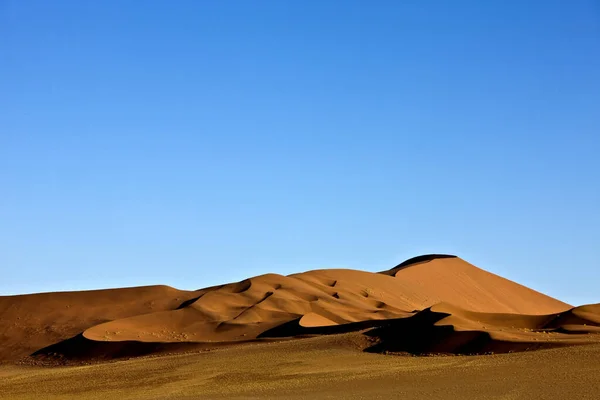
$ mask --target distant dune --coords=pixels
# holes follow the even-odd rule
[[[467,354],[529,350],[546,347],[587,344],[600,341],[600,305],[575,307],[478,268],[455,256],[443,255],[427,255],[414,258],[381,273],[339,269],[317,270],[286,276],[270,274],[250,278],[240,282],[193,291],[182,291],[166,286],[160,286],[77,292],[53,293],[0,297],[0,360],[8,361],[32,357],[37,360],[60,361],[106,359],[220,346],[252,341],[277,340],[309,335],[321,335],[354,332],[364,338],[362,348],[370,352],[449,353]]]
[[[45,293],[13,296],[0,296],[0,360],[13,359],[25,356],[39,349],[72,337],[95,325],[132,316],[177,308],[181,303],[193,297],[197,293],[182,291],[166,286],[141,287],[73,292]]]

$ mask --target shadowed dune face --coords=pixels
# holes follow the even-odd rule
[[[366,350],[374,352],[407,352],[415,354],[432,353],[473,354],[498,353],[575,345],[598,343],[600,330],[600,315],[598,305],[579,307],[560,313],[544,315],[485,313],[467,311],[448,304],[440,303],[407,318],[391,321],[387,325],[378,327],[365,334],[377,339],[377,344]],[[582,308],[596,311],[581,316]]]
[[[6,360],[25,356],[34,352],[39,355],[59,353],[71,358],[109,358],[211,345],[233,344],[257,339],[329,334],[368,330],[371,351],[407,351],[415,353],[430,351],[460,352],[486,350],[501,343],[533,343],[535,331],[551,332],[555,342],[580,344],[593,335],[597,327],[598,307],[593,305],[570,310],[571,306],[473,266],[457,257],[434,255],[414,258],[384,273],[338,269],[309,271],[288,276],[266,274],[235,283],[189,292],[162,286],[96,291],[0,297],[0,336],[3,340],[0,357]],[[432,347],[430,343],[443,341],[447,346]]]

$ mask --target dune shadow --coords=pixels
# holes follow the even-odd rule
[[[73,361],[107,360],[136,357],[154,354],[178,352],[207,348],[207,345],[203,343],[170,343],[150,342],[132,341],[96,341],[85,338],[81,332],[80,334],[38,350],[31,354],[30,356],[38,360],[45,361],[52,363],[67,363]]]

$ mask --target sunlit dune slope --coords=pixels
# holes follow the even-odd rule
[[[413,258],[388,271],[381,273],[394,276],[400,281],[398,284],[402,292],[407,297],[423,306],[428,306],[441,302],[451,303],[467,310],[487,312],[521,313],[528,314],[542,314],[558,312],[569,309],[569,305],[521,285],[481,269],[457,257],[448,255],[432,255]]]
[[[289,275],[266,274],[234,283],[192,291],[181,291],[165,286],[0,297],[0,317],[1,359],[12,359],[32,354],[67,354],[71,357],[101,356],[110,358],[118,354],[150,353],[166,346],[206,343],[218,344],[242,342],[264,338],[276,338],[310,334],[329,334],[369,329],[381,333],[371,335],[383,351],[418,351],[430,348],[422,342],[416,347],[407,344],[410,338],[403,338],[404,345],[393,344],[398,326],[408,327],[411,332],[438,332],[442,322],[454,331],[483,332],[497,342],[507,340],[524,341],[520,334],[513,332],[509,335],[501,328],[495,329],[493,321],[499,326],[526,324],[540,328],[536,321],[544,321],[548,330],[550,315],[555,315],[556,328],[563,332],[581,330],[583,326],[591,326],[597,315],[596,305],[570,310],[572,306],[478,268],[457,257],[445,255],[428,255],[409,260],[390,270],[380,273],[341,269],[324,269]],[[449,352],[456,352],[456,347],[448,345]],[[590,334],[595,329],[587,328],[583,334]],[[445,335],[449,344],[453,335]],[[574,335],[568,340],[579,340]]]
[[[46,293],[12,296],[0,296],[0,360],[17,358],[30,354],[34,351],[77,334],[90,327],[104,322],[141,314],[175,309],[187,300],[195,296],[195,292],[181,291],[165,285],[128,288],[71,292]]]
[[[302,325],[329,325],[370,320],[381,320],[404,317],[416,310],[421,310],[434,304],[445,302],[468,310],[501,313],[517,313],[542,314],[567,310],[569,305],[482,270],[457,257],[436,259],[406,266],[390,275],[343,269],[318,270],[287,276],[268,274],[208,290],[181,309],[142,315],[114,321],[92,327],[83,333],[84,337],[94,340],[179,341],[226,341],[251,339],[276,326],[303,316]]]

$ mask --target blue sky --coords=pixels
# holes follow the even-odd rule
[[[0,294],[162,284],[190,290],[268,272],[285,274],[316,268],[388,269],[407,258],[429,252],[453,253],[479,266],[572,303],[599,302],[600,251],[600,7],[595,1],[484,1],[56,1],[0,0]]]

